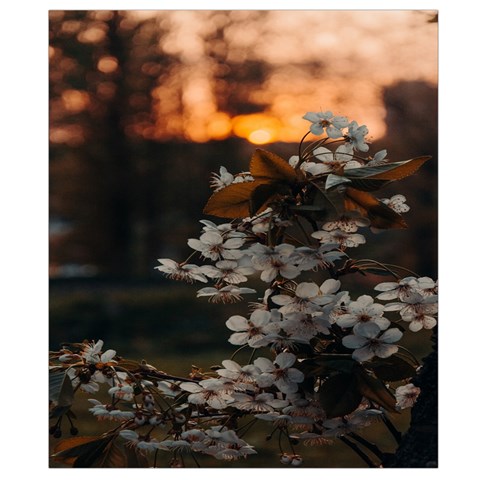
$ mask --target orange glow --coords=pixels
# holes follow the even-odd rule
[[[249,134],[248,139],[251,143],[256,144],[264,144],[268,143],[272,141],[272,135],[269,131],[265,130],[255,130]]]
[[[226,138],[230,134],[232,127],[231,121],[229,116],[224,113],[219,112],[212,115],[209,119],[207,126],[207,133],[209,137],[216,140],[220,140]]]
[[[258,113],[259,114],[242,115],[234,117],[232,121],[233,129],[234,134],[240,137],[248,139],[251,143],[258,144],[268,143],[277,140],[279,131],[281,130],[283,126],[279,119],[275,117],[266,114]]]
[[[62,94],[62,101],[65,109],[71,112],[76,113],[80,112],[86,109],[90,102],[90,98],[87,92],[78,90],[65,90]]]
[[[118,62],[116,58],[111,56],[107,56],[100,58],[100,59],[97,64],[97,68],[100,72],[108,74],[108,73],[112,73],[117,70],[118,66]]]

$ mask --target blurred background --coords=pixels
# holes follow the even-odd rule
[[[247,313],[247,305],[217,306],[195,297],[196,287],[168,281],[155,269],[158,257],[184,260],[190,252],[185,241],[200,234],[202,210],[210,194],[209,175],[223,166],[233,173],[248,169],[249,158],[258,144],[288,159],[310,125],[301,117],[308,111],[330,111],[369,126],[370,154],[386,147],[391,160],[404,160],[425,154],[434,156],[419,173],[380,192],[381,198],[403,192],[412,211],[404,215],[411,228],[368,235],[368,244],[355,250],[356,257],[400,264],[423,275],[436,277],[437,249],[437,28],[435,12],[423,11],[51,11],[49,51],[50,71],[50,329],[50,348],[56,349],[61,342],[101,338],[121,355],[137,359],[144,358],[169,373],[185,374],[193,363],[205,367],[231,356],[225,320],[234,313]],[[345,279],[353,295],[384,280],[379,277]],[[428,334],[420,334],[412,346],[419,357],[430,349]]]

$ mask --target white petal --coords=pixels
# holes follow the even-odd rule
[[[380,344],[382,345],[377,345],[375,349],[375,355],[381,358],[385,358],[389,357],[394,354],[398,351],[398,347],[395,345]]]
[[[347,335],[349,336],[345,336],[342,340],[342,344],[346,347],[351,349],[355,349],[363,347],[369,343],[369,340],[364,337],[359,336],[355,335]]]
[[[381,330],[379,326],[372,322],[369,322],[365,323],[359,323],[355,326],[353,330],[354,334],[362,336],[369,339],[375,338],[380,332]]]
[[[305,299],[311,298],[317,296],[319,292],[319,288],[317,284],[315,283],[303,282],[299,284],[298,285],[296,289],[296,296],[300,298]]]
[[[391,343],[395,342],[401,339],[403,335],[403,333],[397,328],[391,328],[384,332],[379,338],[382,342]]]
[[[360,362],[366,361],[374,357],[374,354],[370,347],[370,345],[368,345],[364,347],[354,351],[352,355],[352,358]]]
[[[191,393],[195,393],[202,392],[203,390],[203,388],[199,385],[195,383],[191,382],[183,382],[179,385],[181,389],[187,391]]]
[[[240,333],[235,333],[230,336],[228,341],[232,344],[235,345],[245,345],[248,341],[250,337],[248,333],[244,332],[238,332]]]
[[[278,365],[279,367],[283,369],[291,367],[295,362],[297,357],[293,354],[288,352],[283,352],[278,355],[277,356],[274,363]]]
[[[320,289],[323,294],[329,294],[337,292],[341,285],[341,281],[332,279],[327,279],[327,280],[323,282],[320,288]]]
[[[239,315],[235,315],[231,317],[226,321],[226,326],[231,330],[233,331],[240,332],[247,330],[249,327],[248,322],[246,318]]]
[[[259,368],[263,372],[271,372],[275,370],[275,367],[272,362],[268,359],[264,357],[259,357],[254,361],[254,365]]]

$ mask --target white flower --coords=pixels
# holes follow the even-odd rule
[[[81,355],[84,359],[86,363],[96,364],[99,363],[111,363],[113,359],[116,354],[116,351],[110,349],[103,353],[101,353],[104,343],[101,339],[95,343],[86,344]]]
[[[309,173],[310,175],[315,176],[320,175],[329,171],[330,171],[324,164],[308,161],[304,161],[300,166],[300,170],[304,171],[305,173]],[[294,168],[296,167],[299,161],[299,156],[292,156],[289,160],[289,164]]]
[[[221,279],[225,282],[231,284],[236,284],[248,281],[246,275],[250,275],[256,272],[254,268],[246,266],[240,266],[237,261],[231,260],[220,260],[214,265],[216,266],[207,265],[199,267],[201,272],[208,277],[214,279]]]
[[[384,149],[376,153],[372,159],[368,162],[368,166],[372,166],[381,165],[387,162],[388,161],[386,158],[387,154],[387,150]]]
[[[359,323],[354,326],[353,331],[353,335],[348,335],[342,339],[342,343],[346,348],[355,349],[351,357],[360,362],[366,361],[376,356],[382,358],[386,358],[392,355],[398,351],[398,346],[392,344],[400,339],[403,335],[401,331],[397,328],[388,329],[379,336],[381,329],[376,323],[370,322],[366,323]]]
[[[154,268],[166,274],[167,278],[170,278],[174,280],[178,280],[185,281],[189,283],[193,283],[195,281],[199,281],[204,283],[208,282],[207,278],[202,274],[200,269],[197,265],[189,264],[180,264],[170,259],[157,259],[163,265]]]
[[[438,282],[433,280],[429,277],[421,277],[417,279],[417,283],[416,290],[424,297],[432,296],[438,294]]]
[[[367,323],[372,322],[378,325],[383,330],[387,329],[391,322],[383,316],[384,306],[374,302],[373,297],[366,295],[362,295],[357,300],[352,302],[348,305],[346,313],[336,317],[336,324],[343,328],[351,327],[359,323]]]
[[[244,390],[255,384],[255,378],[261,373],[257,366],[252,365],[240,366],[237,362],[230,360],[225,360],[221,363],[225,367],[216,371],[218,375],[224,378],[234,380],[236,389]]]
[[[363,165],[359,162],[353,159],[353,147],[349,144],[345,144],[338,146],[334,153],[330,150],[324,147],[319,147],[314,150],[313,153],[318,161],[321,162],[317,168],[318,174],[334,172],[356,168],[361,168]]]
[[[408,408],[412,407],[415,403],[418,397],[421,392],[420,388],[411,383],[398,387],[395,392],[396,404],[397,408],[402,409]]]
[[[424,298],[418,291],[411,293],[405,297],[403,302],[386,303],[385,310],[390,312],[399,311],[403,321],[410,323],[408,327],[412,332],[417,332],[423,328],[430,330],[438,323],[432,315],[436,314],[438,310],[437,295],[431,295]]]
[[[211,187],[216,192],[231,184],[234,180],[234,176],[230,173],[229,173],[225,167],[221,166],[220,169],[219,174],[212,172],[212,178],[210,183]]]
[[[306,343],[318,333],[329,334],[330,332],[331,325],[329,321],[321,316],[316,316],[322,314],[314,313],[312,314],[300,312],[294,312],[292,313],[287,313],[284,319],[279,326],[286,334],[298,339],[303,339]]]
[[[128,401],[132,400],[134,397],[134,390],[132,386],[131,385],[123,384],[119,383],[119,384],[109,389],[108,392],[109,394],[114,396],[117,398],[122,399]]]
[[[271,282],[279,275],[288,279],[292,279],[298,276],[302,272],[293,263],[291,255],[295,249],[294,245],[286,244],[278,245],[272,248],[259,244],[255,244],[249,250],[252,255],[251,263],[254,268],[261,271],[261,279],[266,282]]]
[[[294,296],[286,295],[274,295],[271,300],[282,307],[278,310],[282,313],[299,312],[311,313],[319,310],[321,305],[329,303],[332,299],[331,294],[337,292],[340,287],[340,283],[338,280],[328,279],[319,287],[316,283],[310,282],[303,282],[297,285]]]
[[[227,320],[226,325],[232,331],[236,332],[229,337],[229,342],[235,345],[244,345],[248,343],[252,348],[255,342],[263,338],[268,332],[264,328],[278,317],[278,313],[271,312],[264,310],[255,310],[250,316],[248,320],[244,317],[239,315],[234,315]]]
[[[414,292],[404,298],[404,302],[398,302],[390,303],[385,306],[385,311],[400,311],[400,315],[403,321],[409,322],[409,329],[413,332],[417,332],[423,328],[428,329],[432,329],[438,323],[432,315],[437,313],[438,309],[437,300],[437,295],[432,295],[424,297],[418,292]]]
[[[335,418],[324,420],[322,425],[327,429],[323,434],[326,437],[339,437],[366,427],[370,425],[374,421],[378,419],[383,415],[382,411],[374,409],[367,409],[363,404],[356,410],[350,414],[340,418]]]
[[[209,230],[200,236],[200,239],[189,239],[187,243],[194,250],[201,252],[202,256],[210,259],[214,261],[221,259],[235,260],[240,258],[245,253],[237,249],[242,247],[245,241],[244,238],[240,237],[228,238],[225,242],[222,235],[218,232]]]
[[[342,258],[345,254],[343,252],[336,250],[332,250],[337,248],[337,245],[329,244],[331,245],[322,245],[317,249],[313,249],[309,247],[297,247],[290,257],[293,263],[302,271],[314,270],[315,272],[318,268],[325,269],[333,265],[333,262]]]
[[[365,218],[361,217],[343,217],[338,220],[325,223],[321,229],[329,232],[335,230],[340,230],[347,233],[353,233],[357,231],[359,227],[365,227],[369,225],[369,220]]]
[[[263,372],[257,379],[257,385],[261,388],[267,388],[274,384],[282,393],[295,393],[298,389],[298,383],[304,382],[304,374],[299,370],[295,368],[291,368],[296,361],[296,357],[292,353],[286,352],[282,352],[275,358],[274,362],[264,357],[257,358],[253,363]]]
[[[269,393],[262,393],[251,396],[243,393],[234,393],[233,395],[234,401],[231,406],[233,406],[240,410],[243,410],[253,412],[274,412],[275,409],[284,407],[288,405],[288,401],[275,398],[273,394]]]
[[[215,409],[220,410],[226,408],[228,403],[232,401],[232,397],[226,393],[224,383],[219,379],[208,379],[200,381],[198,384],[191,382],[184,382],[179,385],[184,390],[191,393],[188,397],[188,402],[197,405],[202,405],[206,404]]]
[[[123,411],[115,409],[111,406],[103,404],[95,399],[89,399],[88,401],[92,403],[93,407],[89,408],[89,411],[100,420],[110,420],[121,421],[134,418],[135,416],[134,412]]]
[[[366,152],[369,150],[369,146],[365,142],[365,137],[368,133],[368,129],[365,125],[359,126],[356,121],[352,121],[348,127],[348,142],[352,145],[354,149],[362,152]]]
[[[160,443],[157,439],[146,436],[140,436],[136,431],[126,429],[119,432],[119,436],[123,437],[127,441],[126,445],[130,445],[140,450],[144,450],[148,452],[156,451],[160,447]]]
[[[417,278],[413,277],[406,277],[396,282],[383,282],[374,287],[374,290],[382,292],[376,298],[383,300],[392,300],[398,298],[402,301],[413,293],[417,291],[418,286],[418,282]]]
[[[341,129],[348,127],[348,119],[343,116],[335,116],[329,111],[325,112],[307,112],[302,118],[312,122],[310,129],[311,132],[316,135],[322,135],[326,129],[327,136],[333,139],[342,137],[343,135]]]
[[[314,232],[310,235],[314,238],[318,239],[321,243],[330,244],[335,244],[342,248],[346,248],[357,247],[361,244],[364,244],[366,241],[364,236],[356,233],[350,234],[338,229],[331,231],[326,231],[322,230]]]
[[[211,287],[207,287],[200,289],[197,293],[197,297],[209,297],[209,301],[216,303],[233,303],[242,300],[242,294],[257,293],[254,289],[243,287],[238,287],[234,285],[228,285],[221,288]]]
[[[397,194],[388,199],[388,198],[381,199],[379,200],[397,213],[405,213],[409,211],[410,207],[406,203],[406,197],[400,194]]]

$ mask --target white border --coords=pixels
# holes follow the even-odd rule
[[[172,2],[148,1],[74,1],[11,2],[3,6],[0,36],[2,71],[2,100],[0,112],[3,118],[2,155],[1,193],[2,217],[3,325],[2,366],[2,435],[4,440],[2,468],[12,475],[27,473],[55,478],[62,476],[75,477],[86,472],[47,468],[46,429],[46,370],[40,363],[46,359],[48,312],[48,229],[48,188],[47,99],[48,83],[47,42],[48,10],[77,9],[182,10],[187,9],[322,10],[320,2],[286,2],[270,1],[214,2],[182,1]],[[478,6],[473,1],[455,1],[343,1],[326,10],[409,10],[440,10],[440,124],[439,135],[440,157],[440,279],[441,283],[440,334],[440,468],[407,473],[427,478],[450,473],[469,479],[476,475],[476,440],[477,396],[469,385],[477,380],[477,359],[472,355],[476,345],[479,319],[474,302],[478,296],[475,278],[477,262],[471,260],[477,251],[475,231],[478,209],[473,194],[479,187],[476,175],[477,154],[476,109],[478,105],[478,78],[475,71],[478,55]],[[166,478],[208,475],[210,479],[227,474],[220,468],[206,471],[143,471],[137,474]],[[377,476],[405,476],[404,470],[355,470],[350,473],[358,478]],[[126,469],[98,473],[103,477],[128,478],[134,473]],[[351,471],[331,468],[325,475],[343,479]],[[318,477],[323,471],[302,469],[302,475]],[[239,477],[246,470],[233,468],[228,470],[228,476]],[[275,469],[275,475],[292,475],[291,471]],[[263,470],[250,473],[262,475]]]

